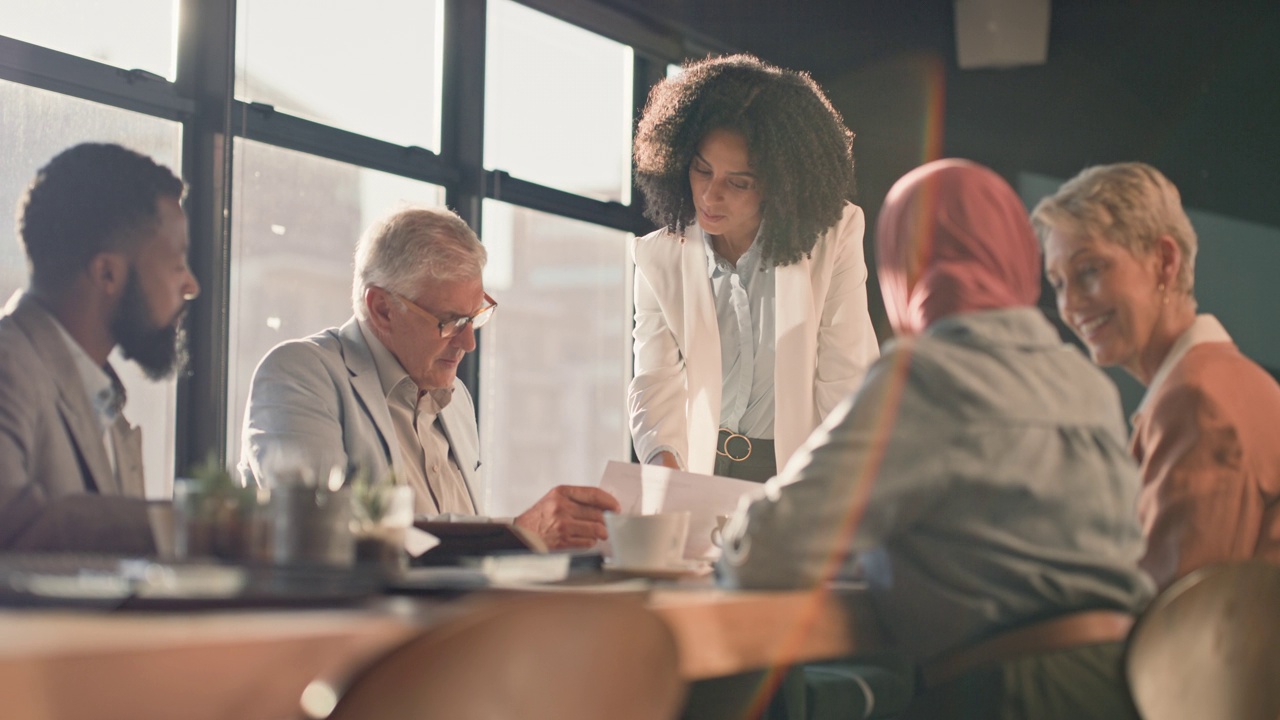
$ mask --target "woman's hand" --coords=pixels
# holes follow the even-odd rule
[[[678,470],[682,470],[674,454],[668,451],[664,451],[653,457],[649,464],[656,464]]]

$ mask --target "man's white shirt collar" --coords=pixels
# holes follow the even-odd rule
[[[103,426],[106,427],[115,422],[124,404],[125,398],[123,388],[119,387],[105,368],[97,364],[67,331],[57,319],[53,318],[54,323],[66,344],[91,404]]]

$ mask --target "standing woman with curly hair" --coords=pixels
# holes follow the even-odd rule
[[[854,192],[852,134],[809,76],[771,66],[751,56],[738,55],[693,62],[652,90],[639,125],[634,150],[638,183],[647,200],[646,216],[663,227],[635,241],[635,376],[629,388],[631,427],[636,453],[643,462],[758,481],[772,477],[834,406],[856,389],[879,350],[867,309],[863,211],[850,202]]]

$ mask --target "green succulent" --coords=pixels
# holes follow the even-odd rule
[[[381,522],[390,509],[391,494],[387,490],[397,484],[393,471],[375,481],[364,468],[359,468],[349,477],[346,484],[350,487],[357,517],[375,525]]]
[[[232,495],[240,493],[243,489],[240,483],[234,476],[217,458],[216,454],[211,452],[204,461],[193,467],[189,472],[188,476],[196,480],[199,493],[207,497]]]

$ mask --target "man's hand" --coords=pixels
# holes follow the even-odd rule
[[[540,536],[550,549],[589,548],[599,540],[608,538],[603,519],[604,511],[619,512],[621,508],[616,499],[607,492],[594,487],[561,485],[554,488],[529,509],[514,520],[515,524]]]

